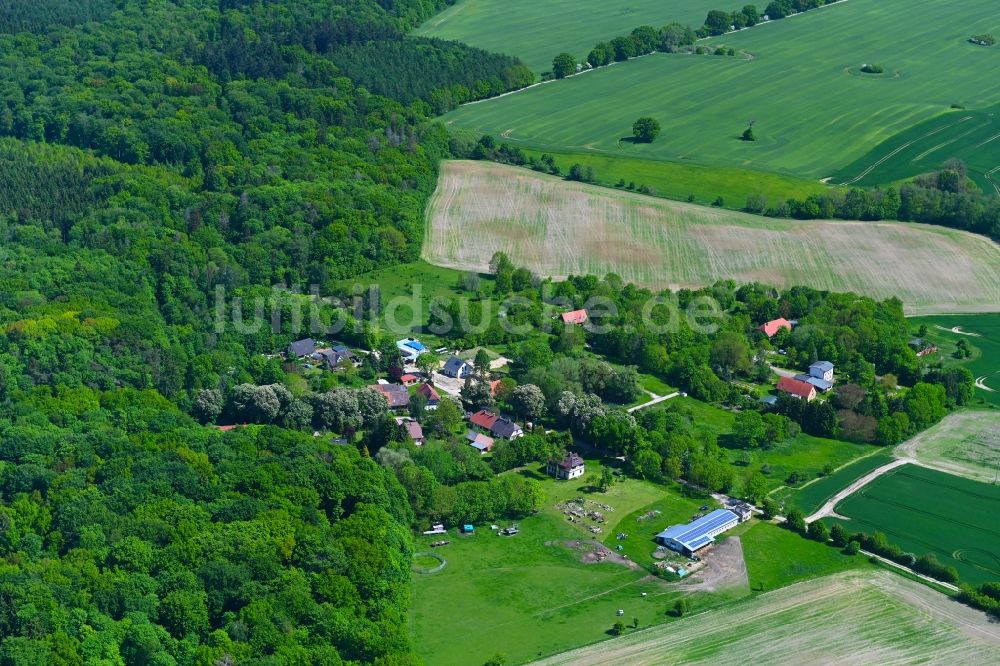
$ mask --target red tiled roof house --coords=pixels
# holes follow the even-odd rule
[[[787,377],[782,377],[777,384],[777,390],[788,394],[795,398],[805,400],[809,402],[815,399],[816,395],[816,389],[813,385],[803,381]]]

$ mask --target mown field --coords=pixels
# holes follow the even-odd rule
[[[965,411],[951,414],[938,424],[903,443],[896,450],[898,455],[912,458],[937,469],[985,483],[996,483],[1000,478],[1000,411]]]
[[[886,534],[889,541],[914,554],[934,553],[942,563],[955,567],[963,581],[977,583],[1000,580],[1000,528],[996,520],[1000,507],[1000,486],[988,485],[938,471],[912,465],[904,465],[885,474],[839,503],[835,508],[836,513],[851,519],[844,524],[853,531],[880,531]]]
[[[462,41],[476,47],[517,56],[537,72],[550,71],[553,57],[566,50],[582,61],[596,43],[624,34],[641,25],[661,26],[674,21],[697,28],[703,23],[708,11],[718,7],[712,0],[631,0],[627,3],[598,0],[459,0],[454,6],[429,20],[416,31],[417,35]]]
[[[838,492],[866,474],[892,461],[894,456],[887,451],[877,451],[872,455],[868,455],[843,466],[830,475],[814,479],[799,488],[780,488],[771,494],[774,499],[784,502],[786,508],[795,506],[808,516],[813,513]]]
[[[608,664],[631,666],[661,664],[728,664],[747,663],[747,655],[753,655],[752,664],[862,663],[901,664],[922,663],[997,664],[1000,647],[1000,630],[982,614],[949,601],[927,587],[888,572],[870,571],[845,573],[812,580],[688,618],[537,662],[538,666],[601,666]]]
[[[652,159],[758,169],[817,179],[830,177],[894,135],[942,113],[955,104],[974,110],[1000,103],[1000,77],[986,75],[1000,64],[1000,49],[977,47],[964,41],[973,33],[1000,33],[1000,16],[991,0],[970,0],[962,3],[912,2],[905,0],[854,0],[705,42],[710,46],[721,44],[752,54],[753,58],[657,54],[489,101],[462,107],[443,117],[450,126],[499,136],[523,146],[573,152],[594,151]],[[654,116],[664,129],[652,145],[626,142],[633,121],[644,114]],[[864,62],[883,65],[885,74],[869,76],[858,71]],[[749,120],[754,120],[755,143],[738,139]]]
[[[954,110],[909,128],[885,141],[851,164],[837,171],[830,181],[837,183],[865,186],[880,185],[908,178],[937,169],[950,159],[961,159],[968,169],[969,175],[984,191],[1000,193],[1000,105],[981,110]]]
[[[976,404],[1000,406],[1000,314],[980,314],[976,315],[950,315],[918,317],[912,319],[914,326],[927,325],[926,339],[940,348],[940,353],[928,358],[946,365],[959,364],[968,368],[979,382],[975,392]],[[968,359],[954,359],[958,341],[965,339],[972,354]],[[1000,273],[1000,265],[994,264],[994,273]],[[954,331],[955,326],[959,328],[959,332]]]
[[[437,190],[429,203],[423,258],[434,265],[484,271],[496,250],[506,252],[514,262],[548,276],[617,273],[627,281],[658,288],[703,286],[721,279],[764,282],[784,287],[800,284],[837,291],[853,291],[877,297],[899,296],[910,313],[996,310],[1000,304],[1000,247],[983,237],[944,228],[910,224],[773,219],[676,202],[562,180],[523,169],[482,162],[457,161],[444,163]]]

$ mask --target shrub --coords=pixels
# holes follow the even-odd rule
[[[861,68],[861,72],[872,74],[880,74],[884,72],[884,68],[880,65],[876,64],[863,64]]]

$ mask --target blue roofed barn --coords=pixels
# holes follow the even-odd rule
[[[740,518],[734,512],[724,509],[718,509],[686,525],[674,525],[656,535],[656,541],[665,546],[689,556],[693,556],[697,551],[714,542],[714,537],[734,527],[739,524]]]

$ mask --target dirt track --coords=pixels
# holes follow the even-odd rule
[[[836,505],[844,499],[870,483],[880,476],[902,465],[915,462],[910,459],[900,458],[878,468],[858,479],[839,492],[820,507],[820,509],[806,518],[806,522],[811,522],[820,518],[837,515],[834,510]]]

